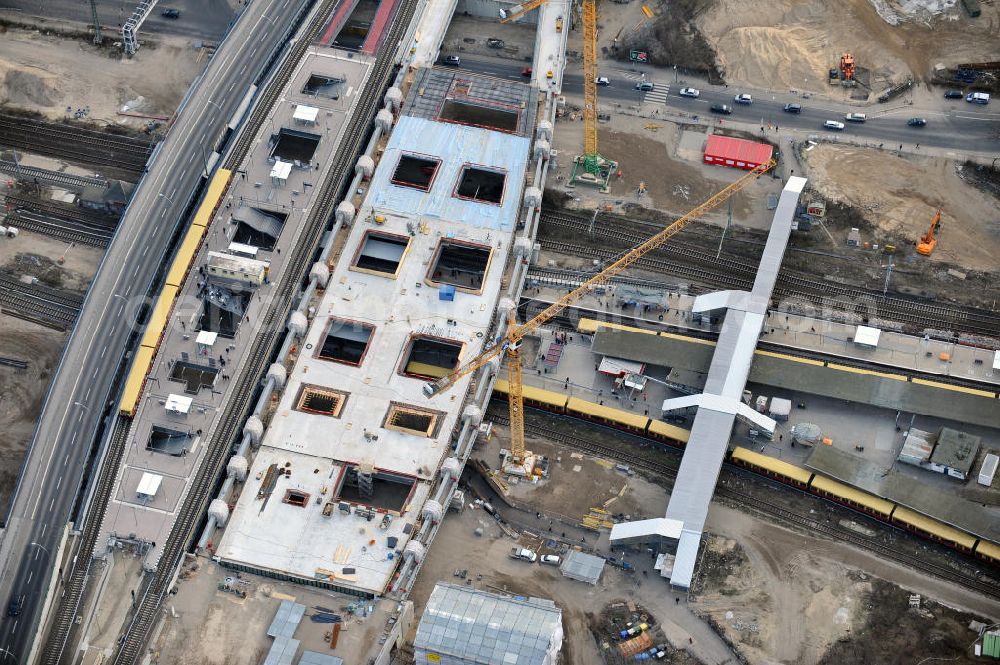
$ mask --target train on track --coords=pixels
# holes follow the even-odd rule
[[[231,170],[219,168],[211,179],[204,197],[179,245],[166,277],[163,287],[153,306],[138,349],[133,357],[119,404],[119,414],[132,418],[138,405],[147,378],[178,294],[197,255],[209,225],[229,186],[232,176]]]
[[[729,454],[728,461],[734,464],[801,490],[824,498],[962,552],[975,555],[1000,567],[1000,545],[967,533],[900,505],[786,462],[738,447]],[[682,449],[686,446],[690,431],[651,417],[617,409],[564,394],[524,384],[523,399],[526,406],[589,421],[659,442],[672,447]],[[494,397],[507,397],[510,384],[504,379],[497,379],[494,388]]]

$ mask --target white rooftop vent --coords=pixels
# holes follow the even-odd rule
[[[202,330],[197,334],[196,343],[207,348],[211,348],[215,343],[217,339],[218,333],[209,331]]]
[[[858,325],[854,337],[854,343],[857,345],[872,348],[877,348],[881,333],[881,329],[866,326]]]
[[[165,404],[165,410],[178,414],[185,414],[189,413],[193,399],[182,395],[170,394]]]
[[[299,105],[295,110],[293,114],[293,120],[300,123],[311,124],[315,124],[317,120],[319,108],[302,105]]]
[[[292,166],[291,162],[284,162],[276,160],[271,170],[270,175],[272,182],[275,186],[284,186],[291,172]]]
[[[135,491],[140,498],[151,499],[155,496],[159,488],[163,478],[161,475],[144,472]]]

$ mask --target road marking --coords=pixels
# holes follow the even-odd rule
[[[92,385],[88,385],[88,387],[84,397],[86,401],[89,398],[93,385],[91,384]],[[104,354],[105,353],[102,353],[102,358]],[[107,346],[106,348],[105,346],[105,352],[106,350]]]
[[[36,548],[34,558],[33,556],[33,560],[37,560],[39,558],[41,549]]]
[[[42,529],[40,533],[40,538],[43,537],[44,537],[45,532],[47,529],[47,524],[45,523],[43,523]]]
[[[60,475],[57,481],[57,484],[56,489],[59,490],[63,477],[64,476]]]
[[[102,360],[105,356],[107,351],[107,345],[105,345],[102,350],[100,356]],[[88,387],[88,392],[87,397],[89,397],[89,394],[90,390]]]
[[[54,503],[55,497],[52,497],[48,511],[50,513],[52,512],[54,505]]]
[[[68,463],[69,454],[68,451],[64,457],[63,464],[65,467]]]
[[[29,575],[27,579],[27,584],[30,584],[31,580],[33,576],[33,571],[29,570]]]
[[[142,252],[141,255],[144,259],[149,250],[150,245],[147,243],[144,247]]]

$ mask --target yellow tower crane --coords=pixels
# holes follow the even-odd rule
[[[598,76],[597,53],[597,19],[596,0],[582,0],[584,61],[584,115],[585,141],[583,155],[576,159],[572,181],[576,181],[580,175],[588,174],[590,182],[597,182],[607,189],[607,179],[618,164],[602,157],[598,151],[597,112],[597,80]],[[511,22],[545,3],[548,0],[530,0],[506,10],[500,9],[501,24]],[[557,21],[557,30],[561,30],[562,16]],[[582,172],[577,172],[582,166]]]
[[[743,189],[776,164],[773,160],[755,168],[650,238],[624,253],[612,263],[522,325],[516,325],[516,307],[510,311],[505,335],[493,345],[449,374],[433,382],[425,384],[423,391],[429,398],[451,388],[456,382],[474,372],[502,354],[506,354],[508,363],[509,405],[511,441],[510,448],[514,464],[521,464],[525,456],[523,420],[523,384],[519,350],[522,339],[537,329],[584,296],[590,294],[595,287],[602,285],[650,252],[661,246],[693,221]]]

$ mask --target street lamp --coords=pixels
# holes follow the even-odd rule
[[[35,546],[46,552],[46,553],[51,559],[51,552],[44,546],[34,541],[33,541],[28,545],[31,546]],[[37,560],[37,555],[36,558]]]

